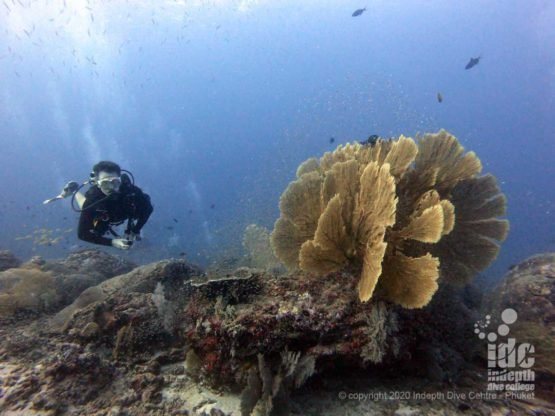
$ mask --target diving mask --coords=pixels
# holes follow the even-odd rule
[[[120,176],[113,176],[109,177],[105,177],[97,180],[97,184],[100,189],[104,194],[108,195],[115,192],[119,191],[121,184],[121,180]]]

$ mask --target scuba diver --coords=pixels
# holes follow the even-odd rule
[[[116,163],[108,161],[101,161],[95,165],[88,181],[81,185],[73,181],[67,183],[61,194],[54,198],[44,201],[44,204],[72,196],[72,206],[80,215],[78,230],[78,238],[91,243],[115,247],[124,250],[131,248],[133,242],[141,239],[141,230],[149,218],[153,210],[149,195],[145,193],[138,187],[134,185],[133,175],[129,171],[123,170]],[[111,227],[123,224],[127,219],[127,224],[124,238],[119,236]],[[84,195],[79,191],[86,184],[92,185]],[[74,204],[75,199],[80,209],[75,209]],[[109,238],[104,235],[109,233],[115,238]]]

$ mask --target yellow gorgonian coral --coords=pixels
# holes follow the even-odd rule
[[[438,288],[437,281],[439,276],[450,282],[465,283],[494,260],[499,250],[499,241],[505,240],[508,229],[508,221],[496,218],[504,214],[506,202],[492,175],[480,176],[481,163],[473,152],[466,153],[455,137],[442,130],[436,134],[427,134],[415,141],[402,136],[396,140],[379,140],[375,145],[347,144],[323,155],[321,159],[310,158],[298,167],[296,180],[290,184],[280,199],[281,216],[276,223],[271,238],[274,253],[290,269],[299,269],[321,274],[340,270],[348,266],[361,271],[358,289],[360,301],[369,301],[378,287],[385,298],[407,308],[425,307]]]

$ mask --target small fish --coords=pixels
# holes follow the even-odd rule
[[[472,56],[469,61],[465,67],[465,70],[468,70],[472,68],[478,64],[481,58],[481,56],[480,56],[476,58],[472,58]]]
[[[172,230],[175,228],[172,226],[166,226],[166,229],[168,230]]]
[[[186,256],[186,252],[180,252],[179,255],[182,256]]]
[[[335,138],[334,137],[330,137],[329,142],[330,143],[334,143],[335,142]]]
[[[173,218],[173,221],[176,223],[178,223],[178,220],[175,218]]]
[[[362,142],[359,142],[363,145],[367,145],[371,146],[371,147],[375,145],[380,138],[378,135],[374,134],[372,135],[370,135],[368,139]]]
[[[361,8],[363,9],[359,9],[355,10],[352,14],[352,17],[356,17],[362,15],[366,9],[367,8]]]
[[[442,103],[443,99],[442,94],[438,92],[437,95],[437,99],[438,103]]]
[[[191,210],[190,208],[188,211],[189,214],[192,214],[193,212],[192,208]]]
[[[210,205],[210,208],[213,209],[215,208],[215,204],[214,203]]]

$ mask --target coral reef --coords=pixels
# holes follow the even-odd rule
[[[444,131],[434,134],[426,134],[417,141],[402,136],[394,141],[379,140],[375,145],[351,144],[339,146],[335,151],[326,153],[320,160],[309,159],[297,169],[297,179],[290,184],[280,199],[281,216],[276,222],[271,238],[275,254],[291,270],[300,269],[320,275],[341,270],[349,270],[360,275],[358,286],[359,299],[364,302],[372,298],[375,292],[381,297],[406,308],[420,308],[428,304],[438,288],[438,278],[453,283],[468,283],[477,272],[486,268],[495,258],[499,249],[498,241],[506,239],[508,221],[496,218],[504,214],[506,202],[492,175],[480,176],[481,163],[473,152],[466,153],[455,137]]]
[[[185,307],[183,325],[189,348],[188,359],[194,369],[192,376],[213,386],[237,386],[242,387],[247,414],[257,414],[254,409],[261,406],[269,412],[268,401],[274,400],[282,409],[291,389],[298,388],[308,376],[334,368],[369,369],[378,367],[380,372],[417,374],[441,382],[452,382],[464,377],[468,364],[477,355],[478,339],[472,336],[472,324],[478,315],[472,311],[468,297],[476,302],[476,294],[465,294],[447,287],[440,290],[440,295],[425,309],[406,309],[380,302],[365,304],[359,302],[355,290],[356,282],[350,279],[347,285],[344,274],[335,272],[322,279],[317,276],[300,272],[284,277],[272,277],[255,272],[241,284],[246,292],[239,298],[221,297],[229,291],[213,290],[212,285],[223,286],[221,281],[210,281],[197,286],[204,292],[192,292],[190,301]],[[285,358],[293,354],[303,365],[297,370],[286,371]],[[255,386],[273,385],[274,397],[254,388]]]
[[[10,269],[0,273],[0,317],[5,317],[24,310],[37,312],[46,311],[57,311],[70,303],[87,288],[95,285],[109,278],[131,270],[135,265],[122,259],[97,250],[86,250],[79,252],[73,253],[63,260],[48,262],[37,256],[19,267]]]
[[[35,315],[37,321],[8,321],[0,330],[0,414],[67,415],[81,414],[114,415],[197,415],[356,414],[436,414],[549,414],[549,404],[532,398],[522,401],[512,398],[469,399],[469,394],[486,391],[483,376],[486,371],[480,360],[483,344],[473,333],[480,297],[472,286],[462,289],[443,285],[426,308],[408,309],[376,299],[367,304],[360,303],[356,290],[357,281],[344,272],[332,272],[325,278],[300,271],[280,277],[260,269],[240,268],[226,275],[209,278],[196,267],[181,260],[167,260],[138,268],[100,283],[84,291],[71,306],[56,314]],[[379,394],[408,391],[443,395],[437,401],[404,396],[402,403],[385,399],[343,400],[341,394],[360,392]],[[29,268],[53,268],[54,263],[44,262]],[[53,323],[61,316],[63,329],[53,329]],[[447,398],[446,391],[457,393]]]
[[[177,260],[168,260],[134,269],[128,273],[103,281],[99,285],[91,287],[82,292],[73,303],[57,313],[50,321],[49,328],[55,331],[62,330],[80,335],[87,328],[83,336],[87,337],[89,332],[103,335],[107,330],[110,337],[117,336],[109,344],[120,347],[124,344],[129,344],[132,337],[140,340],[146,330],[146,337],[154,337],[172,333],[177,319],[176,315],[185,301],[183,280],[201,274],[199,269]],[[178,306],[171,303],[178,302]]]
[[[43,270],[52,272],[56,279],[56,284],[58,291],[63,297],[63,306],[70,303],[84,290],[89,287],[96,285],[105,280],[132,270],[136,265],[120,257],[111,255],[99,250],[84,250],[78,252],[72,253],[66,258],[60,261],[50,262],[46,264],[42,267]]]

